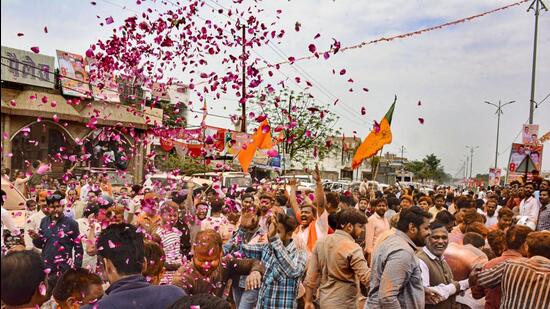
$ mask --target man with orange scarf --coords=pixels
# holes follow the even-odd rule
[[[294,239],[301,242],[306,245],[308,257],[310,256],[317,240],[322,238],[329,234],[328,212],[325,208],[325,197],[321,180],[320,172],[318,166],[315,167],[314,177],[316,182],[315,199],[317,206],[316,208],[311,200],[311,199],[306,196],[300,206],[299,205],[296,194],[297,190],[297,184],[295,179],[291,179],[289,184],[291,188],[289,199],[292,209],[295,213],[299,224],[298,228],[294,232]]]

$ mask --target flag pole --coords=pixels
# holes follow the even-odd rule
[[[377,163],[372,177],[372,181],[376,182],[376,176],[377,176],[380,164],[380,159],[382,156],[384,146],[380,150],[380,157]],[[373,187],[372,186],[370,190],[370,195],[371,201],[375,195]],[[368,183],[367,181],[367,185],[368,187]],[[373,156],[376,157],[376,156],[377,155]]]

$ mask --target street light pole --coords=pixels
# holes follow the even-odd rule
[[[511,101],[501,105],[501,101],[499,99],[498,105],[491,102],[485,101],[485,103],[493,106],[497,108],[496,115],[497,113],[497,130],[496,141],[495,160],[495,165],[494,163],[495,170],[498,166],[498,158],[499,138],[500,118],[503,113],[502,108],[503,107],[510,104],[515,103],[515,101]]]
[[[241,117],[241,132],[242,132],[246,133],[247,129],[246,120],[246,68],[246,26],[243,25],[242,28],[242,91],[241,106],[242,110]]]
[[[533,49],[532,72],[531,84],[530,103],[529,124],[533,124],[533,118],[535,106],[535,88],[536,66],[537,51],[538,39],[538,21],[541,8],[548,11],[547,7],[542,0],[534,0],[529,7],[527,11],[534,10],[535,12],[535,19],[534,40]]]
[[[473,169],[473,159],[474,151],[480,147],[478,146],[465,146],[470,149],[470,179],[472,179]]]

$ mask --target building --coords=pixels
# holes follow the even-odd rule
[[[2,46],[1,89],[2,157],[2,166],[14,170],[27,170],[31,162],[38,159],[52,164],[52,175],[60,177],[76,160],[83,165],[77,168],[84,170],[97,169],[117,171],[126,171],[131,181],[140,182],[143,178],[147,151],[146,132],[149,128],[163,124],[163,110],[139,102],[144,102],[143,93],[140,88],[119,79],[114,87],[106,87],[101,90],[94,86],[90,87],[90,83],[82,65],[82,56],[58,51],[61,69],[55,71],[55,57],[19,50]],[[75,65],[67,70],[67,65]]]

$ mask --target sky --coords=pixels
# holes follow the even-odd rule
[[[524,4],[470,21],[405,39],[376,44],[334,55],[328,60],[306,60],[293,65],[282,66],[278,79],[289,78],[288,86],[298,92],[301,87],[291,82],[297,76],[313,82],[312,94],[341,118],[337,125],[348,136],[366,137],[374,120],[380,121],[396,95],[398,99],[392,123],[393,142],[383,150],[396,153],[403,145],[408,159],[420,159],[432,152],[441,158],[446,171],[454,176],[462,176],[460,171],[468,152],[467,145],[478,146],[474,154],[473,173],[486,173],[494,164],[497,118],[493,107],[483,102],[517,101],[505,107],[501,120],[498,166],[507,166],[512,141],[521,142],[520,128],[528,120],[533,46],[534,15],[526,11],[530,3]],[[314,42],[319,50],[326,50],[335,37],[345,46],[417,30],[474,15],[513,3],[518,0],[379,0],[375,1],[331,0],[308,0],[280,1],[271,0],[260,2],[266,13],[282,10],[279,26],[287,30],[285,37],[279,44],[255,49],[253,53],[271,63],[283,61],[285,57],[309,55],[308,45]],[[39,46],[42,54],[54,56],[56,49],[83,54],[91,44],[108,37],[111,28],[99,26],[99,22],[111,15],[115,21],[113,26],[142,9],[135,1],[115,0],[98,0],[95,6],[84,0],[17,1],[3,0],[1,4],[1,45],[28,50],[33,46]],[[542,12],[540,18],[535,101],[540,102],[550,94],[550,12]],[[219,100],[209,99],[209,113],[220,115],[236,114],[237,98],[228,96]],[[534,123],[540,125],[539,135],[550,131],[550,97],[535,110]],[[209,115],[207,123],[215,126],[232,127],[230,120]],[[550,149],[543,154],[543,170],[550,170]],[[212,5],[232,6],[232,0],[206,0]],[[333,70],[347,69],[346,78],[331,74]],[[190,77],[173,71],[174,76],[184,81]],[[201,120],[190,113],[191,125]],[[302,25],[299,32],[293,31],[296,21]],[[362,117],[360,109],[366,107],[367,114]],[[195,101],[194,109],[199,110],[201,104]],[[163,5],[149,0],[148,5]],[[354,79],[353,85],[347,82],[348,77]],[[48,34],[43,33],[44,25],[48,27]],[[322,36],[316,40],[312,38],[318,33]],[[424,125],[420,124],[418,118],[424,118]],[[369,93],[362,91],[363,87],[369,88]],[[18,32],[24,33],[24,37],[17,37]],[[340,102],[333,106],[336,97]],[[354,86],[354,92],[347,91]]]

